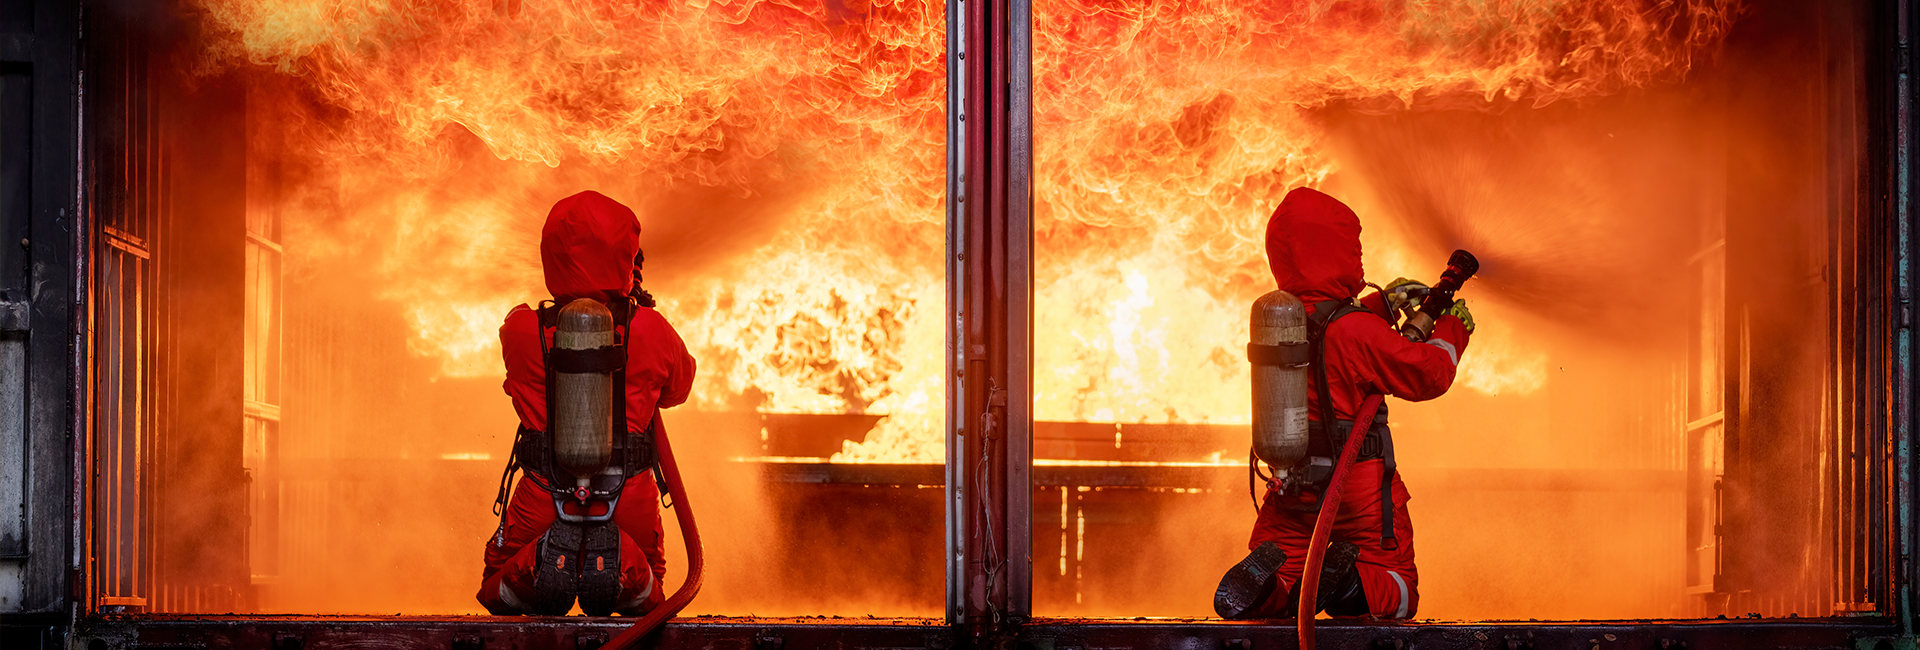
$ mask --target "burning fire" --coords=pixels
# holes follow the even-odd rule
[[[835,461],[938,461],[942,455],[944,6],[913,1],[396,3],[383,0],[199,0],[209,37],[205,69],[262,66],[281,90],[257,94],[259,111],[276,116],[302,172],[287,204],[289,274],[358,265],[410,319],[415,352],[439,358],[447,376],[499,375],[497,324],[512,304],[542,297],[535,242],[547,204],[582,188],[598,188],[640,210],[653,288],[702,364],[698,408],[889,415],[864,443],[850,443]],[[1268,287],[1261,242],[1266,215],[1291,186],[1339,184],[1341,164],[1328,150],[1316,111],[1494,110],[1591,97],[1680,77],[1723,36],[1737,8],[1733,0],[1537,2],[1045,2],[1034,7],[1038,225],[1035,415],[1042,420],[1245,423],[1245,308]],[[1544,381],[1544,359],[1512,346],[1497,325],[1484,328],[1463,368],[1463,384],[1487,392],[1534,390]],[[1415,250],[1363,210],[1371,279],[1427,275],[1437,251]]]

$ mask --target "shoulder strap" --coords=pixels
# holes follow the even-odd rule
[[[522,458],[519,453],[530,431],[524,425],[517,429],[501,478],[494,504],[494,515],[503,517],[513,486],[513,478],[530,459]],[[552,301],[540,301],[535,308],[536,325],[535,333],[541,349],[543,368],[550,367],[551,346],[547,336],[547,328],[555,322],[557,311]],[[550,372],[543,380],[546,388],[545,394],[550,395],[552,387]],[[536,467],[535,472],[551,472],[551,467]],[[526,308],[524,305],[515,309]]]
[[[625,365],[629,357],[627,345],[631,329],[631,321],[634,314],[632,297],[623,297],[620,301],[609,303],[615,325],[614,348],[618,350],[620,367],[613,371],[612,381],[614,393],[614,405],[612,409],[613,425],[611,431],[617,436],[625,436],[629,433],[627,426],[627,395],[625,381],[626,373]]]
[[[554,343],[549,332],[556,327],[559,307],[554,300],[545,300],[537,304],[537,334],[541,347],[544,391],[543,392],[545,421],[541,423],[541,431],[552,432],[553,399],[555,384],[552,370],[554,363],[553,355]],[[546,465],[535,470],[550,478],[558,476],[552,463],[553,454],[549,453],[545,455]]]
[[[1318,387],[1323,432],[1327,431],[1334,449],[1342,448],[1345,441],[1332,415],[1331,400],[1324,360],[1324,348],[1325,334],[1333,322],[1347,315],[1368,310],[1350,302],[1325,301],[1316,304],[1315,313],[1308,318],[1312,324],[1309,333],[1313,348],[1314,379]],[[1383,467],[1379,495],[1382,513],[1381,546],[1388,550],[1397,550],[1398,541],[1393,528],[1394,512],[1391,489],[1391,481],[1397,469],[1390,431],[1381,436]],[[1385,420],[1385,403],[1374,422],[1358,423],[1346,432],[1351,435],[1355,428],[1365,432],[1371,431]]]
[[[1336,430],[1325,360],[1325,346],[1326,334],[1334,322],[1348,315],[1362,312],[1367,310],[1349,301],[1330,301],[1317,302],[1313,312],[1309,317],[1309,336],[1311,347],[1311,365],[1319,399],[1319,407],[1323,429],[1332,432]],[[1344,440],[1334,440],[1334,449],[1339,449]]]

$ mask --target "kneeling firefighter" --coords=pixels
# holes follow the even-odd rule
[[[1226,573],[1215,594],[1215,611],[1224,618],[1279,618],[1324,611],[1333,615],[1407,619],[1417,613],[1418,587],[1408,493],[1397,474],[1384,394],[1415,402],[1436,398],[1449,389],[1474,324],[1468,311],[1450,293],[1478,268],[1470,255],[1459,251],[1447,275],[1432,288],[1401,279],[1384,291],[1356,301],[1364,286],[1359,221],[1352,209],[1322,192],[1300,187],[1290,192],[1272,215],[1265,233],[1269,264],[1279,289],[1256,302],[1249,356],[1253,364],[1255,455],[1274,468],[1247,547],[1253,552]],[[1299,605],[1303,573],[1318,518],[1329,493],[1337,493],[1319,557],[1323,559],[1312,611]],[[1352,435],[1359,436],[1349,463],[1335,471]],[[1396,331],[1396,309],[1409,312],[1404,330]],[[1357,432],[1353,422],[1360,416],[1370,421]]]
[[[495,507],[503,520],[486,548],[478,600],[493,614],[565,615],[577,600],[587,615],[639,615],[660,606],[666,569],[656,446],[666,444],[657,411],[688,400],[696,365],[676,331],[653,307],[653,298],[640,288],[640,227],[632,209],[590,190],[563,199],[553,207],[543,227],[540,249],[545,282],[553,301],[511,309],[500,331],[506,374],[504,385],[521,424]],[[524,470],[508,498],[506,488],[516,469]]]

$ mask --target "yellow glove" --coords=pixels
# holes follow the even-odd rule
[[[1382,291],[1383,297],[1391,311],[1403,311],[1409,309],[1415,297],[1424,296],[1429,287],[1420,282],[1401,277],[1389,283]]]
[[[1443,314],[1457,316],[1462,322],[1467,332],[1472,333],[1476,327],[1472,316],[1464,300],[1455,300],[1455,302]]]

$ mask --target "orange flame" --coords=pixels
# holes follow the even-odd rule
[[[209,34],[204,67],[263,66],[293,81],[276,109],[308,170],[288,204],[290,265],[365,264],[381,298],[401,305],[415,330],[411,345],[454,376],[498,375],[496,327],[509,306],[541,295],[534,245],[544,207],[560,196],[591,186],[640,206],[664,306],[704,365],[695,403],[702,408],[889,415],[865,443],[849,444],[836,460],[939,460],[943,345],[940,246],[944,165],[944,6],[916,1],[398,3],[385,0],[200,0]],[[1290,187],[1338,182],[1340,169],[1313,114],[1332,108],[1372,112],[1545,105],[1680,78],[1721,39],[1738,7],[1733,0],[1546,2],[1087,2],[1036,2],[1034,24],[1039,262],[1035,415],[1046,420],[1245,423],[1245,306],[1267,286],[1261,243],[1266,214]],[[1478,339],[1462,370],[1465,385],[1487,392],[1531,390],[1545,380],[1542,358],[1504,344],[1497,328]],[[1428,272],[1405,244],[1369,222],[1367,263],[1375,279]]]

